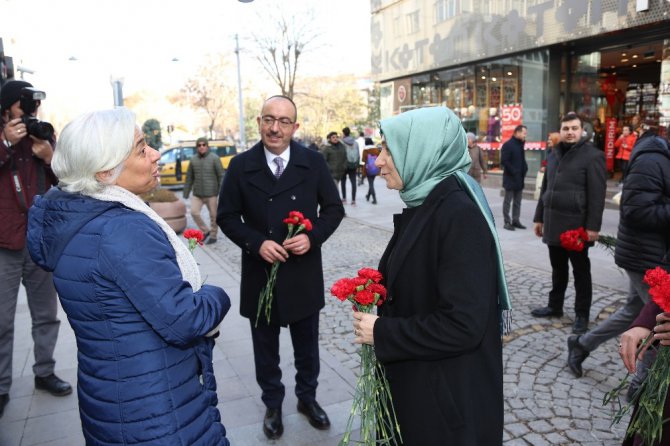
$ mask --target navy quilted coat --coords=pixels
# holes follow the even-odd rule
[[[160,227],[143,214],[112,202],[105,202],[53,188],[42,197],[37,197],[29,213],[28,248],[35,262],[52,273],[60,300],[76,336],[78,351],[78,396],[83,432],[87,445],[228,445],[217,405],[216,387],[212,366],[213,340],[203,337],[220,322],[230,307],[229,298],[221,288],[205,285],[196,294],[182,278],[174,251]]]

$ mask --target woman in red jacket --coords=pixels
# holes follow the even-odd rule
[[[614,144],[617,151],[616,159],[620,160],[620,165],[622,173],[620,184],[622,184],[625,178],[625,175],[632,150],[637,138],[637,136],[632,130],[630,125],[624,125],[622,128],[622,133]]]

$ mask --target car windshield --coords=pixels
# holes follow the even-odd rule
[[[162,163],[166,163],[175,162],[176,158],[176,155],[177,151],[175,150],[168,150],[167,152],[163,153],[160,159],[161,164]]]
[[[216,148],[217,152],[218,157],[227,156],[238,154],[235,146],[221,146],[223,147],[218,147]]]

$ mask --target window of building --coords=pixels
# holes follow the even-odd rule
[[[412,34],[418,32],[420,29],[420,19],[419,10],[407,14],[406,19],[407,24],[408,34]]]
[[[438,0],[435,4],[435,13],[436,23],[440,23],[456,16],[459,12],[459,3],[467,0]]]

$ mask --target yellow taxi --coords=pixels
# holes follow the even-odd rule
[[[186,178],[186,174],[191,158],[197,154],[196,145],[196,141],[185,141],[161,151],[161,157],[159,163],[161,178],[161,185],[168,186],[183,185]],[[234,143],[226,140],[208,140],[210,151],[217,154],[220,158],[224,171],[228,168],[230,161],[238,152]]]

